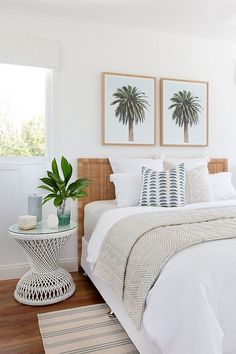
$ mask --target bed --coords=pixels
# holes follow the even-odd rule
[[[172,314],[176,312],[172,295],[167,296],[166,289],[163,293],[157,285],[159,281],[162,289],[168,287],[172,278],[172,285],[170,293],[177,291],[181,280],[177,277],[173,282],[173,277],[179,274],[172,271],[178,271],[178,267],[186,269],[186,259],[192,260],[195,256],[198,263],[196,249],[200,250],[203,261],[208,262],[209,254],[214,252],[214,257],[222,257],[221,261],[225,264],[231,259],[235,262],[235,271],[230,280],[230,294],[236,293],[236,262],[233,256],[236,250],[236,244],[235,239],[214,242],[213,248],[208,245],[198,245],[178,254],[169,261],[162,276],[151,290],[147,298],[147,306],[144,312],[141,329],[136,328],[124,309],[122,303],[110,286],[101,279],[94,275],[91,265],[93,261],[88,254],[88,244],[99,252],[99,236],[106,231],[107,224],[106,217],[110,220],[114,217],[115,220],[124,216],[128,209],[115,211],[111,204],[104,215],[103,220],[97,228],[97,238],[93,236],[93,241],[84,237],[84,209],[87,203],[100,200],[115,200],[114,188],[109,179],[111,169],[108,159],[78,159],[78,175],[88,178],[92,181],[88,189],[88,197],[79,201],[78,213],[79,221],[79,237],[78,241],[80,265],[84,270],[101,294],[105,301],[114,312],[140,353],[147,354],[220,354],[236,354],[236,347],[232,328],[236,328],[236,300],[229,296],[224,307],[224,314],[217,310],[226,330],[224,334],[214,318],[215,312],[208,303],[205,308],[212,312],[205,317],[206,313],[195,311],[194,299],[196,299],[197,289],[191,289],[191,299],[185,302],[186,310],[182,309],[181,318],[175,317],[173,322]],[[185,320],[186,332],[184,333],[185,349],[177,344],[172,348],[167,334],[173,334]],[[211,159],[208,165],[209,173],[223,172],[227,171],[227,159]],[[158,316],[164,319],[163,324],[166,328],[157,328],[156,320]],[[203,334],[196,333],[196,346],[192,347],[195,325]],[[217,205],[236,205],[236,200],[217,202]],[[206,337],[205,327],[212,328],[212,333],[208,332]],[[131,209],[130,214],[137,213],[136,207]],[[186,255],[183,263],[180,258],[182,253]],[[218,278],[226,279],[226,275],[222,273]],[[221,254],[225,251],[227,256],[225,259]],[[94,261],[98,255],[93,252]],[[182,313],[186,315],[186,320],[182,317]],[[201,336],[201,345],[197,336]],[[204,280],[207,284],[208,280],[205,276]],[[207,323],[210,317],[212,323]],[[158,341],[162,344],[160,349]],[[197,208],[202,209],[201,204]],[[226,269],[222,266],[222,272]],[[190,266],[188,272],[192,271]]]

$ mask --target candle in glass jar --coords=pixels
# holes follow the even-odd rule
[[[29,195],[28,198],[28,213],[29,215],[33,215],[37,217],[37,222],[43,221],[42,220],[42,196],[39,196],[36,194],[32,195]]]

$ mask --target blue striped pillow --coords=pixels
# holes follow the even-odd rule
[[[142,189],[139,204],[141,206],[149,206],[172,207],[177,207],[185,205],[185,170],[184,163],[182,163],[175,168],[169,170],[161,171],[155,171],[151,169],[144,167],[142,169]]]

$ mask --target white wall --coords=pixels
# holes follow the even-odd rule
[[[186,36],[168,35],[159,32],[133,29],[94,23],[84,22],[56,17],[46,17],[41,15],[0,11],[0,31],[17,32],[40,35],[57,39],[61,42],[62,58],[61,69],[54,74],[54,102],[53,155],[59,156],[63,154],[74,162],[77,157],[87,156],[92,157],[101,156],[105,157],[112,153],[119,153],[125,155],[154,155],[160,152],[171,155],[185,156],[206,155],[213,157],[225,157],[229,158],[230,169],[236,172],[236,145],[235,141],[236,123],[236,77],[235,73],[236,53],[236,45],[213,40],[201,39]],[[210,85],[209,110],[209,147],[203,148],[159,148],[159,84],[157,88],[157,147],[106,147],[101,145],[101,71],[107,71],[155,76],[158,78],[163,77],[209,81]],[[16,222],[17,215],[25,214],[27,206],[27,196],[25,191],[24,176],[29,174],[33,185],[37,186],[37,178],[41,176],[45,166],[23,166],[0,167],[0,277],[4,278],[18,276],[27,268],[27,261],[19,247],[14,241],[9,239],[7,232],[7,226]],[[68,269],[76,269],[76,236],[73,236],[63,256]],[[50,211],[48,206],[44,211],[45,215]],[[75,207],[72,212],[76,218]]]

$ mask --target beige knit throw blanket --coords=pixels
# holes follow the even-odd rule
[[[196,210],[184,210],[158,213],[154,212],[129,216],[124,218],[118,222],[111,228],[106,237],[102,246],[94,271],[95,275],[101,278],[109,284],[122,301],[123,305],[136,327],[139,328],[141,321],[147,294],[156,281],[163,267],[170,258],[176,253],[188,247],[204,242],[236,237],[236,207],[221,207]]]

